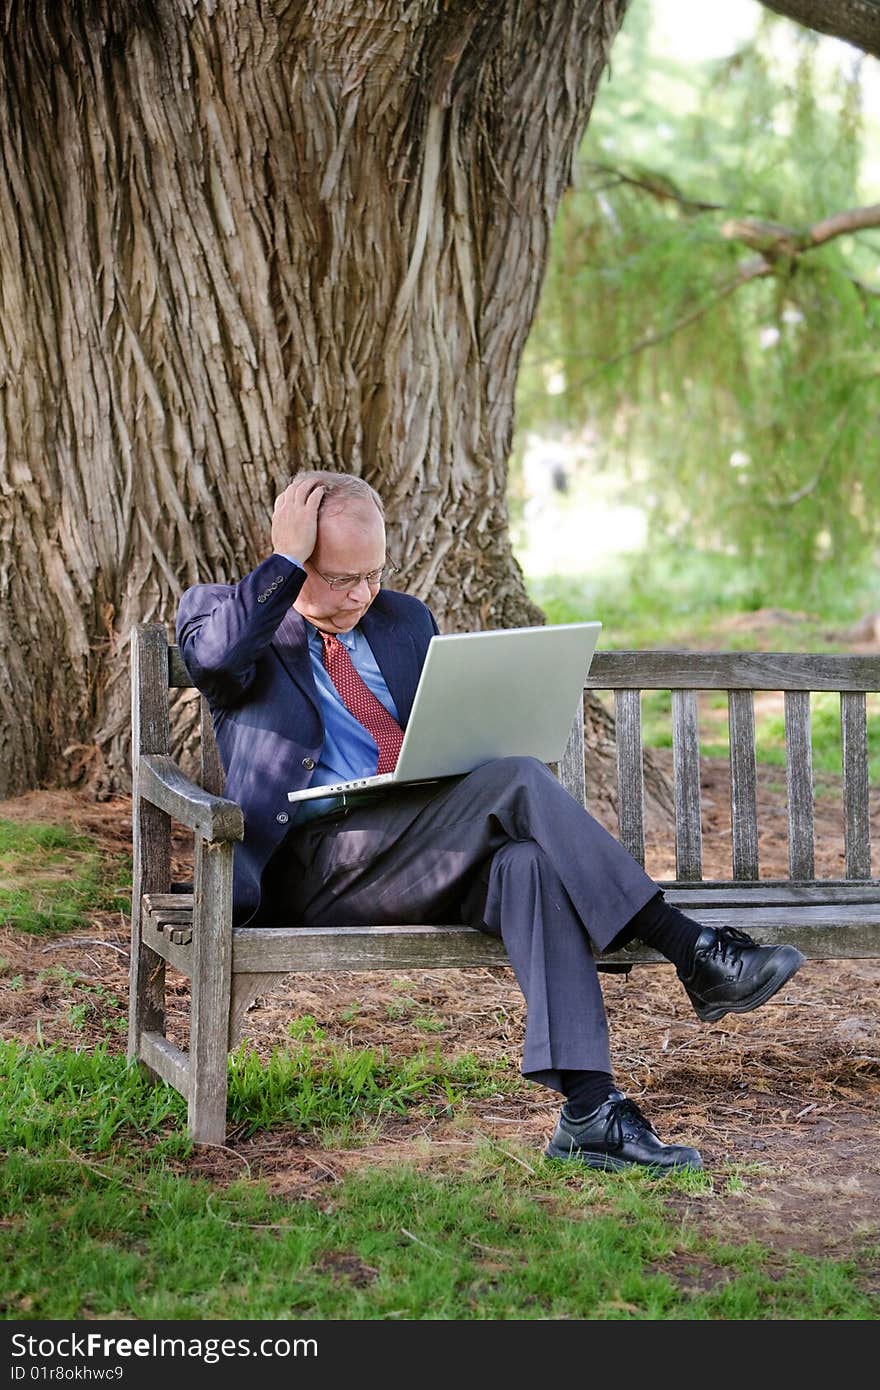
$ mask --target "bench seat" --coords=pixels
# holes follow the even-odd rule
[[[880,885],[863,885],[841,880],[796,884],[786,881],[736,887],[725,881],[703,883],[699,886],[661,883],[668,901],[707,925],[731,927],[746,931],[761,943],[792,942],[810,958],[872,958],[876,953],[877,922],[880,917]],[[507,964],[506,952],[498,939],[463,925],[413,925],[233,928],[232,933],[232,970],[294,971],[453,968]],[[154,950],[171,964],[189,974],[190,957],[185,953],[192,940],[193,894],[156,894],[143,897],[143,930]],[[646,947],[635,944],[625,950],[601,956],[600,963],[627,969],[636,963],[661,963],[665,958]]]

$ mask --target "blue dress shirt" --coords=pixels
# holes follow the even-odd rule
[[[325,729],[325,739],[320,760],[314,769],[309,785],[316,786],[374,775],[378,760],[378,746],[367,730],[345,706],[323,663],[323,644],[319,631],[307,622],[309,652]],[[398,711],[367,640],[358,627],[349,632],[337,634],[363,681],[397,721]],[[294,818],[298,822],[323,814],[342,805],[340,798],[319,798],[299,803]],[[295,564],[300,565],[292,556],[284,555]]]

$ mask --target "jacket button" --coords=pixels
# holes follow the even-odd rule
[[[307,757],[302,760],[302,767],[310,771],[314,769],[316,765],[314,759],[310,757]]]
[[[289,814],[286,812],[281,812],[276,815],[276,821],[280,824],[284,824],[288,823],[289,819]]]

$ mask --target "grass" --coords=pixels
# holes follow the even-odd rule
[[[674,550],[660,546],[652,553],[624,556],[592,568],[586,555],[584,574],[546,574],[526,580],[531,597],[542,607],[550,623],[599,618],[603,624],[601,644],[605,649],[722,646],[727,649],[754,650],[755,640],[749,629],[729,625],[730,620],[744,614],[762,612],[762,647],[770,650],[832,651],[844,648],[839,633],[869,612],[880,609],[880,574],[817,570],[799,588],[787,590],[764,583],[759,572],[747,570],[736,557],[679,546]]]
[[[315,1132],[337,1144],[356,1145],[373,1132],[376,1121],[418,1105],[426,1116],[448,1112],[466,1098],[495,1096],[508,1077],[506,1066],[481,1066],[471,1054],[445,1059],[436,1048],[392,1060],[386,1049],[343,1046],[324,1039],[299,1042],[262,1059],[245,1043],[229,1059],[229,1120],[242,1138],[291,1123],[302,1133]],[[45,1046],[32,1052],[13,1042],[0,1044],[0,1088],[20,1103],[3,1110],[0,1140],[31,1150],[47,1151],[69,1126],[76,1131],[76,1143],[99,1153],[145,1093],[137,1072],[127,1072],[106,1043],[88,1052]],[[159,1087],[145,1091],[161,1104],[147,1122],[137,1121],[138,1131],[154,1140],[164,1125],[183,1133],[186,1105],[176,1091]],[[190,1148],[182,1139],[171,1147],[180,1155]]]
[[[420,1170],[413,1164],[369,1168],[343,1179],[322,1202],[280,1198],[247,1174],[222,1188],[186,1173],[189,1144],[181,1133],[182,1101],[166,1087],[149,1087],[102,1047],[88,1054],[0,1045],[6,1160],[0,1172],[0,1248],[6,1293],[1,1317],[52,1319],[402,1319],[486,1320],[875,1319],[880,1302],[862,1289],[859,1271],[852,1263],[776,1254],[755,1243],[734,1247],[702,1237],[692,1220],[678,1214],[684,1201],[709,1204],[724,1199],[706,1174],[681,1174],[654,1181],[640,1172],[607,1177],[506,1144],[480,1143],[454,1173]],[[230,1070],[232,1107],[255,1117],[247,1067]],[[414,1104],[403,1068],[393,1089]],[[302,1058],[292,1071],[302,1084]]]
[[[35,934],[75,930],[87,926],[90,914],[102,911],[128,912],[130,906],[131,884],[131,861],[128,855],[102,856],[90,839],[66,826],[21,823],[0,818],[0,925]]]
[[[296,1044],[284,1052],[276,1052],[267,1062],[245,1047],[237,1050],[230,1060],[230,1095],[228,1111],[230,1120],[245,1136],[287,1122],[304,1131],[315,1129],[334,1136],[334,1143],[357,1144],[365,1115],[376,1121],[391,1114],[404,1114],[416,1102],[429,1114],[448,1111],[466,1097],[494,1095],[506,1078],[506,1067],[486,1068],[468,1053],[452,1060],[443,1056],[438,1048],[423,1048],[410,1057],[392,1058],[385,1048],[344,1047],[320,1037]]]

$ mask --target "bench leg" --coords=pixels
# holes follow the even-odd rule
[[[130,1064],[140,1063],[151,1079],[160,1079],[154,1071],[142,1063],[141,1041],[145,1033],[165,1034],[166,1024],[165,987],[165,960],[144,943],[141,930],[142,894],[151,891],[166,891],[170,868],[169,850],[170,820],[166,813],[142,800],[134,791],[133,841],[134,849],[129,1001],[128,1057]]]
[[[129,983],[129,1023],[127,1057],[130,1064],[139,1063],[149,1078],[159,1081],[158,1075],[144,1063],[141,1054],[141,1041],[145,1033],[165,1034],[166,1021],[165,1002],[165,961],[141,941],[138,931],[133,931]]]
[[[226,1136],[227,1064],[230,1027],[232,932],[232,846],[230,842],[206,842],[197,837],[195,851],[195,884],[193,933],[192,999],[189,1056],[189,1132],[196,1143],[223,1144]]]

